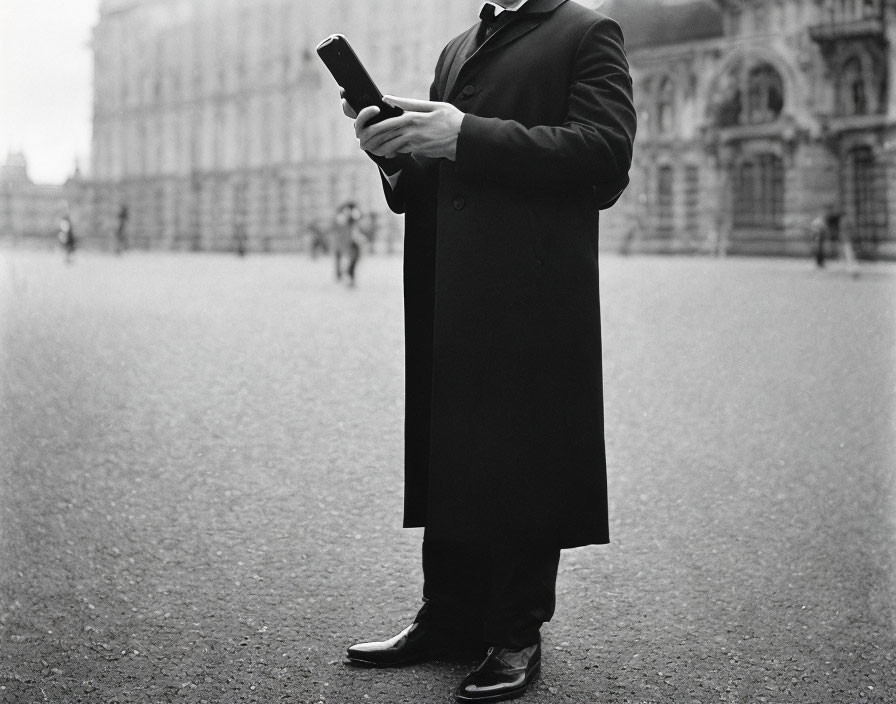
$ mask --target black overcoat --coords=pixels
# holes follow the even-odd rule
[[[402,173],[395,187],[383,182],[390,208],[406,215],[404,255],[406,366],[405,527],[426,526],[426,538],[486,541],[498,544],[539,543],[560,548],[609,542],[603,417],[598,266],[598,210],[611,204],[627,185],[636,120],[621,31],[615,22],[570,0],[530,0],[515,18],[474,51],[476,26],[451,41],[439,57],[430,99],[454,104],[465,113],[454,161],[402,156]]]

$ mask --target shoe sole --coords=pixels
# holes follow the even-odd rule
[[[348,656],[345,662],[352,666],[371,669],[372,668],[383,669],[404,667],[425,662],[428,658],[418,658],[385,663]]]
[[[346,656],[346,663],[356,667],[385,669],[390,668],[397,668],[434,661],[455,662],[465,662],[469,660],[480,661],[485,653],[478,650],[462,651],[455,651],[447,648],[445,651],[438,651],[430,652],[415,658],[385,663],[350,655]]]
[[[495,702],[512,700],[523,696],[527,691],[530,685],[540,674],[541,663],[539,662],[523,686],[518,689],[512,691],[494,695],[490,695],[479,697],[468,697],[461,694],[456,694],[454,699],[458,702],[483,702],[487,704]]]

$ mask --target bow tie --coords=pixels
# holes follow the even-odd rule
[[[479,15],[482,22],[489,24],[506,15],[509,17],[513,15],[514,11],[504,9],[500,16],[496,16],[496,6],[486,3],[483,7]]]
[[[490,4],[485,4],[480,13],[481,22],[477,32],[474,46],[477,49],[489,38],[500,29],[508,24],[517,13],[513,11],[505,10],[496,17],[495,13],[496,7]]]

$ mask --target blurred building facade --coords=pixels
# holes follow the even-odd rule
[[[81,233],[99,246],[109,246],[121,206],[127,206],[130,246],[165,249],[287,251],[306,248],[340,203],[351,198],[378,217],[380,239],[400,238],[400,222],[385,210],[376,171],[359,151],[350,126],[341,115],[335,84],[313,51],[318,41],[332,32],[346,33],[383,91],[410,96],[426,96],[437,54],[448,39],[475,22],[481,0],[384,0],[380,2],[292,0],[102,0],[93,39],[95,67],[93,148],[90,178],[70,181]],[[896,0],[609,0],[599,9],[619,21],[625,33],[640,118],[631,185],[615,208],[602,214],[601,237],[603,248],[641,252],[804,255],[812,248],[808,225],[823,210],[837,210],[862,257],[896,257],[896,94],[891,83],[896,61]]]
[[[376,169],[358,149],[351,125],[341,113],[337,86],[314,52],[318,42],[330,33],[345,33],[383,92],[426,98],[437,55],[448,39],[478,20],[479,0],[381,0],[369,2],[347,0],[102,0],[93,38],[95,72],[91,178],[81,183],[82,231],[99,246],[109,245],[121,205],[128,207],[128,243],[136,247],[195,250],[229,250],[241,244],[251,251],[287,251],[305,248],[314,228],[330,219],[337,205],[351,197],[365,210],[381,213],[379,237],[398,236],[398,222],[386,212]]]
[[[60,217],[68,210],[67,198],[70,194],[70,185],[35,184],[29,176],[25,155],[20,152],[10,152],[0,167],[0,241],[10,244],[29,244],[43,246],[55,242]]]
[[[842,213],[842,226],[852,238],[861,257],[896,257],[896,102],[892,79],[896,65],[896,0],[718,0],[669,4],[653,0],[612,0],[601,9],[619,21],[626,35],[640,120],[631,186],[615,208],[604,215],[601,234],[605,246],[624,251],[807,255],[811,246],[809,223],[821,212],[830,208]]]

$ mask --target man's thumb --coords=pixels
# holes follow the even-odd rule
[[[384,102],[394,106],[399,107],[405,110],[416,112],[431,112],[435,110],[436,104],[429,101],[418,100],[385,95],[383,98]]]

